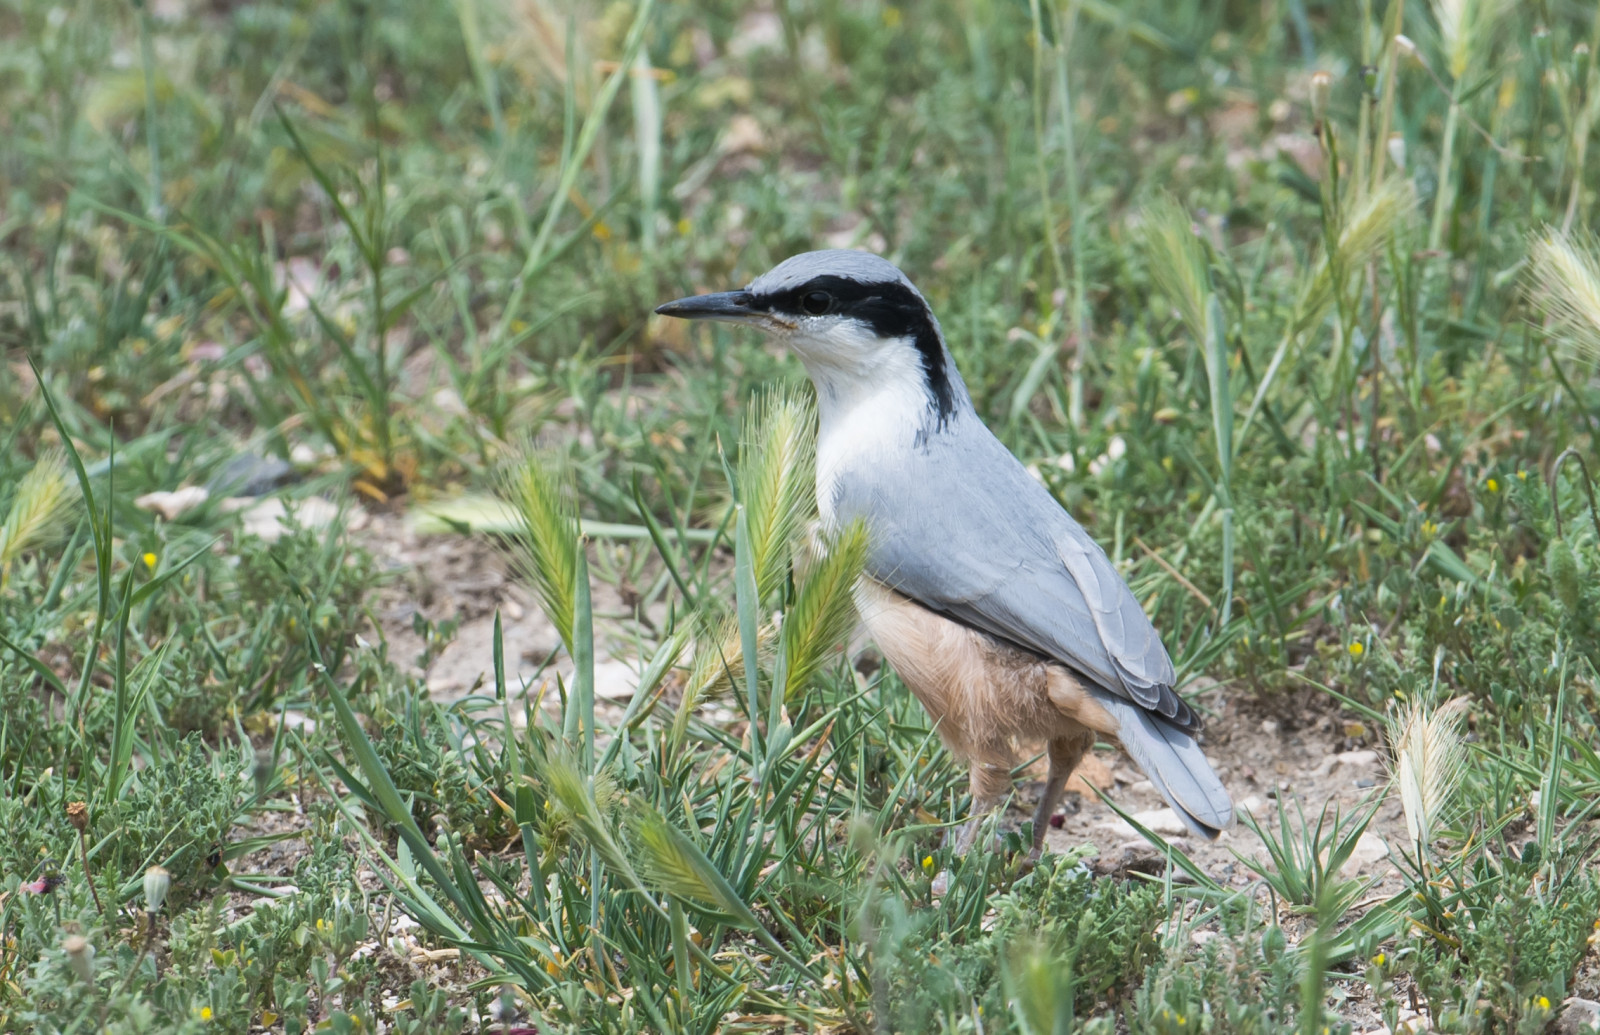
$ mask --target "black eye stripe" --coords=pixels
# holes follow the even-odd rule
[[[805,304],[811,294],[826,294],[832,301],[825,312],[857,319],[865,323],[880,337],[912,338],[920,358],[940,424],[954,413],[955,401],[943,346],[929,307],[915,290],[900,282],[865,283],[853,279],[824,274],[795,287],[752,297],[753,305],[768,311],[798,315],[816,315]]]

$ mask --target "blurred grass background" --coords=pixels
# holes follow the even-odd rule
[[[1420,1001],[1437,1031],[1541,1031],[1576,981],[1597,912],[1591,863],[1600,521],[1588,492],[1600,392],[1600,273],[1589,233],[1600,20],[1589,4],[1487,0],[1220,3],[1092,0],[590,4],[536,0],[0,3],[0,821],[0,1025],[9,1030],[442,1030],[513,1013],[542,1030],[761,1030],[785,1025],[1038,1031],[1261,1031],[1357,1024],[1341,994],[1392,1027]],[[804,492],[759,498],[775,456],[803,456],[804,413],[781,393],[744,429],[756,392],[801,384],[799,365],[748,335],[657,320],[660,300],[739,285],[793,252],[822,246],[872,248],[902,265],[932,302],[981,413],[1115,557],[1162,630],[1182,672],[1292,710],[1309,690],[1343,706],[1347,745],[1385,748],[1389,711],[1464,697],[1465,776],[1434,780],[1402,895],[1374,910],[1318,863],[1323,828],[1284,819],[1270,875],[1247,891],[1094,881],[1067,856],[1023,877],[1002,857],[954,863],[937,843],[965,793],[899,683],[834,663],[849,548],[814,582],[780,530],[805,523]],[[463,702],[435,703],[370,602],[389,579],[352,526],[509,485],[536,588],[570,659],[556,717],[525,717],[514,679]],[[646,682],[620,724],[595,718],[593,578],[620,587]],[[254,535],[246,503],[276,492],[300,521]],[[452,615],[417,613],[414,632],[431,657],[451,638]],[[292,882],[242,863],[291,847]],[[400,914],[420,925],[419,957],[391,948]],[[151,909],[140,879],[159,864],[173,881]],[[425,954],[453,949],[465,961],[443,978]],[[958,871],[940,905],[928,893],[946,865]],[[773,613],[815,616],[780,635]],[[577,514],[600,544],[578,548]]]

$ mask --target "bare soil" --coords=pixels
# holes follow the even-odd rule
[[[438,700],[491,691],[493,628],[499,612],[510,693],[539,695],[557,672],[570,678],[570,662],[560,650],[558,635],[512,570],[502,549],[479,538],[418,535],[397,515],[373,515],[354,537],[390,566],[395,576],[373,602],[372,612],[395,660],[410,666]],[[1209,715],[1202,745],[1237,804],[1269,827],[1276,827],[1278,800],[1314,821],[1325,805],[1348,814],[1389,782],[1377,731],[1364,727],[1334,701],[1311,690],[1266,695],[1214,682],[1197,696]],[[1090,843],[1097,851],[1090,864],[1102,875],[1161,874],[1166,860],[1094,792],[1095,788],[1199,864],[1216,882],[1241,889],[1262,883],[1243,860],[1267,857],[1261,840],[1241,823],[1207,843],[1184,831],[1147,778],[1113,745],[1101,744],[1080,769],[1047,836],[1047,850],[1064,851]],[[635,685],[637,666],[626,629],[631,609],[617,589],[597,579],[594,588],[598,639],[597,696],[604,718],[618,719]],[[399,998],[415,976],[458,989],[476,976],[453,950],[429,950],[410,921],[391,910],[366,951],[384,954]],[[1370,882],[1360,902],[1369,907],[1403,887],[1391,853],[1408,843],[1398,797],[1383,802],[1345,875]],[[1359,1033],[1380,1024],[1360,979],[1343,982],[1330,974],[1330,990]],[[289,876],[302,849],[299,841],[280,842],[239,862],[242,869]],[[1021,778],[1005,822],[1019,824],[1028,818],[1043,782],[1041,764]],[[418,615],[434,623],[460,622],[450,643],[429,659],[413,623]],[[1592,998],[1600,993],[1600,959],[1593,950],[1577,975],[1575,994]],[[1305,917],[1283,906],[1279,920],[1292,940],[1305,931]],[[732,718],[726,706],[711,701],[708,719]],[[299,815],[278,820],[292,827],[307,822]],[[235,910],[249,909],[248,900],[236,895]],[[375,874],[369,874],[372,891],[382,890]],[[869,649],[857,636],[853,650]]]
[[[534,693],[558,672],[568,679],[571,671],[555,630],[509,568],[504,552],[478,538],[415,535],[399,517],[378,517],[362,533],[364,545],[392,562],[400,576],[385,590],[375,611],[396,659],[409,660],[424,647],[412,626],[415,613],[439,623],[452,618],[461,622],[452,642],[419,672],[436,699],[450,700],[482,688],[491,680],[494,613],[500,613],[510,690]],[[1267,696],[1214,683],[1198,697],[1211,714],[1201,743],[1235,800],[1262,821],[1276,823],[1276,802],[1281,796],[1292,812],[1298,803],[1314,821],[1326,802],[1348,813],[1388,780],[1377,731],[1364,727],[1328,697],[1309,690]],[[1157,792],[1124,754],[1103,743],[1082,768],[1046,844],[1059,852],[1092,842],[1104,864],[1126,856],[1134,863],[1149,846],[1088,787],[1091,783],[1202,865],[1219,883],[1243,887],[1258,879],[1235,855],[1255,856],[1263,848],[1258,838],[1240,824],[1208,843],[1180,830]],[[632,693],[638,664],[623,624],[630,611],[615,587],[595,580],[596,629],[602,646],[597,663],[597,697],[619,711]],[[1369,898],[1390,890],[1391,861],[1379,850],[1404,843],[1404,824],[1398,800],[1381,805],[1359,863],[1349,873],[1377,881]],[[1020,781],[1011,819],[1026,819],[1040,789],[1040,771]],[[853,650],[870,649],[858,634]]]

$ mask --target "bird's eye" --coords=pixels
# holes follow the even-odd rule
[[[819,316],[827,313],[832,306],[832,297],[825,291],[812,291],[804,295],[801,299],[801,305],[805,312],[811,315]]]

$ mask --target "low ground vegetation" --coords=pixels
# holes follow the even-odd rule
[[[1600,402],[1600,253],[1587,231],[1599,175],[1587,153],[1600,103],[1600,20],[1583,5],[1452,0],[1352,4],[935,0],[928,3],[229,3],[0,0],[0,816],[0,1030],[44,1032],[491,1031],[1536,1032],[1600,995],[1596,659],[1600,650],[1600,523],[1592,483]],[[942,833],[965,815],[965,781],[894,674],[846,652],[861,534],[810,540],[810,412],[799,367],[746,335],[656,321],[656,301],[742,283],[789,253],[822,245],[875,248],[906,267],[934,304],[981,414],[1109,550],[1158,624],[1198,705],[1218,686],[1266,713],[1335,708],[1345,741],[1382,752],[1392,775],[1349,811],[1273,786],[1234,882],[1148,831],[1157,865],[1119,869],[1070,844],[1025,873],[1017,821],[997,823],[998,850],[953,858]],[[440,549],[501,548],[555,636],[531,680],[495,625],[483,682],[446,695],[426,677],[462,618],[442,608],[388,606],[413,565],[384,531],[428,513]],[[1344,867],[1380,808],[1404,815],[1383,888]],[[597,665],[631,658],[638,689],[617,701],[597,691]]]

